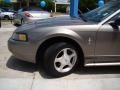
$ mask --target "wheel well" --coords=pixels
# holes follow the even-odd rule
[[[6,15],[3,17],[6,18],[6,17],[9,18],[9,17],[10,16]]]
[[[43,59],[44,51],[51,45],[55,43],[61,42],[65,42],[73,45],[73,46],[77,47],[78,50],[81,56],[80,59],[81,60],[83,61],[79,61],[82,63],[83,66],[84,62],[84,54],[82,49],[80,45],[75,41],[69,38],[63,37],[53,37],[55,38],[51,38],[42,43],[42,46],[41,44],[37,51],[36,58],[36,64],[40,63]]]
[[[8,15],[4,15],[4,17],[10,17]]]

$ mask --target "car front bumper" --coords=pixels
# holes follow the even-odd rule
[[[34,50],[32,46],[29,42],[24,42],[16,41],[10,38],[8,41],[8,48],[11,53],[12,51],[13,56],[14,56],[19,59],[25,61],[29,62],[36,63],[36,55]]]

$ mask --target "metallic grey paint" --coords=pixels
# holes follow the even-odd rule
[[[120,62],[120,28],[117,32],[113,30],[113,29],[109,24],[105,24],[105,22],[106,22],[113,17],[118,13],[120,13],[120,10],[119,10],[101,22],[99,23],[89,22],[85,22],[83,21],[79,18],[72,18],[68,16],[53,18],[41,21],[37,21],[26,24],[25,24],[17,29],[14,33],[26,33],[28,36],[28,42],[21,42],[12,40],[12,38],[9,39],[8,44],[9,49],[16,57],[21,59],[27,61],[31,62],[36,63],[36,56],[38,48],[40,47],[42,43],[51,38],[55,38],[61,36],[59,37],[64,37],[69,38],[73,40],[81,47],[84,54],[85,60],[85,64],[93,63],[114,62]]]

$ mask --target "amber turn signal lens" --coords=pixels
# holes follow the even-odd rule
[[[21,41],[27,41],[27,36],[24,34],[18,34],[18,39]]]

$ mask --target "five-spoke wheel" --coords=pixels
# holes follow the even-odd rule
[[[78,61],[78,51],[76,47],[70,44],[62,42],[58,43],[56,43],[47,48],[45,51],[43,59],[43,66],[45,70],[46,73],[51,76],[58,77],[64,76],[69,74],[73,72],[77,65]]]
[[[54,66],[57,71],[61,73],[63,73],[67,72],[71,70],[75,64],[77,60],[77,55],[76,51],[70,48],[66,48],[62,50],[57,54],[57,55],[54,62]]]

